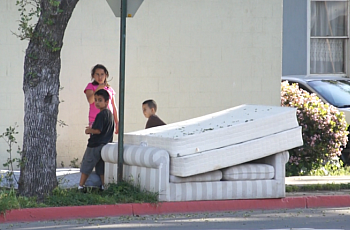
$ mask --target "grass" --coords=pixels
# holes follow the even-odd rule
[[[335,162],[329,161],[323,166],[319,167],[319,168],[308,173],[308,175],[313,176],[343,176],[350,175],[350,166],[344,166],[341,161]]]
[[[158,194],[142,190],[141,190],[139,186],[135,186],[128,182],[122,182],[118,184],[109,184],[103,192],[98,191],[98,189],[94,189],[88,188],[87,193],[79,192],[76,188],[72,189],[67,189],[55,188],[52,194],[46,197],[43,202],[38,203],[36,197],[27,198],[29,197],[18,196],[16,190],[12,189],[0,189],[0,213],[5,213],[6,210],[25,208],[50,207],[69,206],[98,205],[106,204],[129,203],[141,203],[145,202],[150,203],[156,203],[157,201]]]
[[[309,170],[305,169],[307,168],[303,168],[298,172],[288,167],[289,163],[287,163],[286,168],[286,176],[349,176],[350,174],[350,165],[344,165],[344,163],[338,158],[334,158],[320,165],[315,169]]]
[[[286,192],[302,192],[321,191],[337,191],[345,189],[350,189],[350,183],[348,184],[338,184],[332,183],[330,184],[324,184],[306,185],[301,186],[291,185],[286,185]]]

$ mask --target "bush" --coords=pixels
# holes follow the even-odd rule
[[[325,163],[332,159],[341,156],[342,146],[346,146],[348,139],[347,123],[346,123],[344,114],[332,105],[323,103],[315,94],[310,94],[306,91],[299,88],[297,84],[289,85],[288,80],[281,83],[281,106],[297,108],[297,118],[300,126],[302,126],[302,135],[304,143],[302,147],[295,148],[289,151],[290,157],[289,161],[286,166],[287,172],[287,176],[302,175],[308,174],[313,170],[320,168]]]

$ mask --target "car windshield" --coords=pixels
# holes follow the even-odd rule
[[[312,80],[314,81],[309,81],[308,84],[323,97],[326,101],[335,106],[340,108],[349,107],[350,107],[350,80]]]

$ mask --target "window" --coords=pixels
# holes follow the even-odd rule
[[[315,90],[327,101],[331,104],[339,108],[345,108],[350,107],[350,81],[348,80],[316,80],[314,81],[310,81],[308,84]]]
[[[328,1],[311,0],[310,49],[310,74],[344,74],[346,71],[346,54],[348,38],[348,0]]]

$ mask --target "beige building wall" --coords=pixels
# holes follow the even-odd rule
[[[143,129],[146,122],[141,110],[141,102],[151,98],[156,100],[159,108],[157,113],[165,122],[170,123],[199,116],[242,104],[280,105],[280,89],[282,41],[282,0],[145,0],[134,18],[127,18],[127,43],[125,113],[125,132]],[[118,94],[119,70],[119,19],[115,17],[105,0],[85,0],[79,2],[67,27],[62,52],[61,86],[64,87],[60,94],[59,120],[63,121],[69,126],[63,127],[58,126],[57,159],[58,168],[63,163],[66,168],[74,158],[82,159],[88,137],[84,133],[84,129],[88,122],[88,104],[83,91],[90,79],[90,71],[92,66],[98,63],[104,64],[110,72],[110,84]],[[15,122],[19,124],[18,144],[22,146],[23,122],[23,97],[22,85],[24,53],[27,45],[27,41],[21,41],[13,35],[11,31],[17,31],[19,14],[14,0],[0,0],[0,79],[1,83],[0,94],[3,101],[0,111],[0,133]],[[0,140],[0,163],[5,162],[8,156],[4,142]]]

